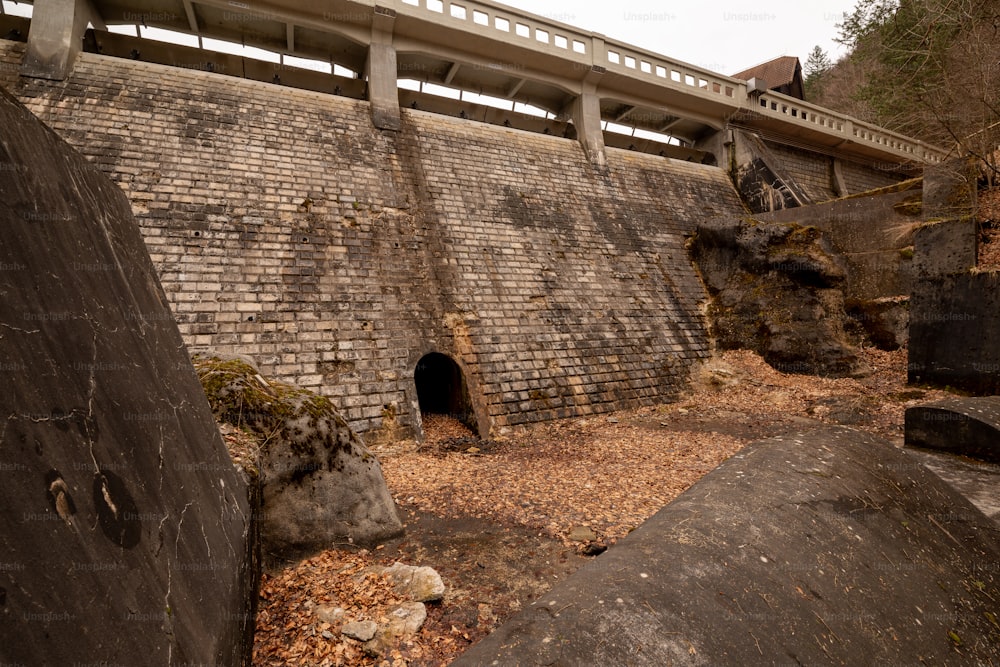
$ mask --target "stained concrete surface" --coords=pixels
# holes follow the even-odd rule
[[[905,441],[908,446],[949,452],[983,461],[1000,464],[1000,396],[981,397],[953,397],[932,403],[914,406],[907,409],[905,415]]]
[[[257,581],[255,545],[245,482],[233,466],[191,364],[123,192],[6,93],[0,90],[0,347],[0,639],[0,665],[249,665]]]
[[[1000,529],[972,504],[922,465],[921,459],[869,434],[843,427],[830,427],[756,442],[720,466],[612,549],[575,573],[460,658],[454,665],[497,665],[936,664],[940,665],[995,664],[1000,660]]]

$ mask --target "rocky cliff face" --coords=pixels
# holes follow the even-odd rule
[[[767,223],[746,219],[718,219],[698,225],[689,249],[710,294],[707,312],[715,342],[721,349],[749,349],[757,352],[773,367],[783,372],[839,377],[853,375],[863,371],[856,352],[845,331],[844,295],[841,287],[846,276],[816,229],[788,223]]]

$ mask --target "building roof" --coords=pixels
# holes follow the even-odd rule
[[[801,77],[801,70],[798,58],[791,56],[782,56],[732,75],[732,78],[740,79],[746,81],[755,78],[763,80],[771,90],[782,86],[791,84],[796,80],[796,76]]]

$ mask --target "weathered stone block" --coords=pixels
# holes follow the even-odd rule
[[[117,187],[4,92],[0,90],[0,164],[11,166],[0,175],[0,393],[4,424],[0,434],[0,663],[19,665],[122,664],[250,664],[258,570],[257,547],[246,483],[234,467],[200,388],[124,195]]]
[[[905,412],[905,441],[907,446],[945,451],[994,463],[1000,463],[1000,396],[990,396],[981,398],[957,397],[909,408]]]
[[[923,278],[917,281],[911,298],[908,355],[908,375],[910,383],[949,386],[982,395],[1000,394],[1000,272],[969,273]]]
[[[921,226],[914,231],[914,244],[913,269],[917,280],[928,277],[942,276],[965,272],[976,266],[977,260],[977,230],[975,217],[932,222]]]

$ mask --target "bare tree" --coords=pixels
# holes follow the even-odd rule
[[[958,154],[971,154],[979,158],[991,181],[998,173],[995,153],[1000,142],[1000,0],[860,0],[852,13],[844,15],[839,41],[850,47],[850,53],[825,75],[818,102],[953,150]]]

